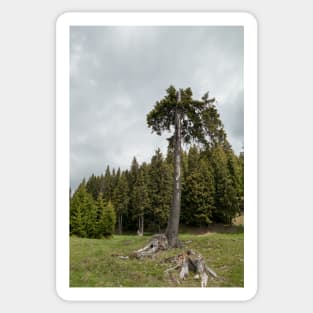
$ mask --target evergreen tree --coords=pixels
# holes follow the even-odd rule
[[[189,174],[186,179],[184,191],[183,196],[183,201],[182,212],[183,220],[186,224],[197,225],[206,225],[210,223],[212,218],[212,213],[214,209],[214,180],[213,175],[210,168],[209,169],[208,164],[203,158],[200,162],[198,167],[192,170]]]
[[[187,158],[188,161],[187,166],[187,174],[190,175],[195,172],[198,171],[199,167],[200,157],[200,152],[196,145],[194,145],[190,147],[189,152]]]
[[[152,226],[154,231],[160,232],[161,228],[164,228],[168,219],[169,212],[171,204],[172,196],[172,190],[173,186],[172,181],[172,165],[170,165],[164,160],[160,149],[157,149],[154,156],[152,157],[150,166],[149,171],[149,194],[151,206],[150,213],[150,217]]]
[[[222,146],[218,145],[212,149],[211,153],[211,159],[215,182],[215,209],[213,213],[213,220],[216,222],[231,223],[232,218],[236,216],[239,211],[239,204],[238,191],[235,184],[228,166],[228,159],[225,151]]]
[[[82,205],[80,202],[79,197],[75,192],[72,199],[71,198],[70,211],[70,235],[75,235],[81,237],[86,237],[85,227],[84,226],[82,212]]]
[[[102,210],[98,224],[97,230],[99,230],[97,232],[100,237],[110,237],[114,234],[116,221],[115,209],[114,208],[111,201],[109,201],[106,206],[103,207]]]
[[[137,179],[139,169],[139,165],[135,156],[132,161],[130,170],[129,175],[130,185],[134,185]]]
[[[178,236],[178,232],[180,216],[181,198],[181,147],[182,141],[188,144],[195,141],[208,146],[224,140],[226,136],[224,132],[223,127],[216,109],[214,105],[215,99],[209,99],[208,92],[204,95],[201,101],[197,101],[192,98],[192,92],[190,88],[177,90],[171,85],[167,90],[167,95],[161,100],[156,103],[153,109],[147,116],[147,125],[152,128],[152,131],[160,135],[165,131],[170,131],[174,127],[174,132],[173,136],[169,138],[169,143],[173,146],[174,152],[174,173],[173,196],[172,204],[169,216],[166,233],[170,247],[176,247],[179,245]]]
[[[92,175],[88,180],[86,184],[86,188],[88,193],[92,195],[94,200],[96,200],[100,191],[100,178],[92,174]]]
[[[107,202],[111,200],[112,198],[112,178],[109,165],[107,166],[104,177],[103,178],[103,189],[102,191],[104,199]]]
[[[113,194],[114,192],[114,191],[117,186],[121,175],[121,171],[119,167],[118,170],[117,170],[113,180],[112,186]]]
[[[138,230],[140,234],[143,234],[144,230],[144,218],[145,212],[149,206],[149,197],[148,193],[147,186],[145,183],[143,174],[142,169],[138,171],[137,179],[134,186],[133,191],[132,199],[133,201],[133,218],[137,220],[138,220]]]
[[[127,214],[129,199],[129,189],[125,173],[123,173],[119,176],[118,180],[117,185],[114,191],[113,198],[113,203],[116,210],[117,219],[118,223],[118,233],[122,235],[123,229],[123,217]]]
[[[100,192],[95,203],[96,208],[96,212],[95,235],[94,237],[97,238],[101,238],[103,234],[103,228],[102,224],[103,222],[102,215],[103,217],[103,212],[105,212],[106,205],[104,200],[103,198],[103,194]]]
[[[70,233],[82,237],[93,237],[95,232],[96,212],[95,204],[91,195],[87,192],[85,180],[84,179],[74,194],[71,200],[70,207]]]
[[[128,215],[129,227],[133,229],[137,229],[137,224],[135,224],[131,223],[136,219],[133,216],[136,209],[135,201],[133,197],[133,192],[134,186],[136,182],[139,170],[139,165],[136,158],[134,157],[132,161],[130,171],[129,171],[127,176],[128,180],[129,193],[130,195],[128,209]]]

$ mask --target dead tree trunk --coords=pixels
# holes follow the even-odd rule
[[[166,233],[169,245],[171,248],[179,246],[178,236],[179,222],[180,218],[181,198],[181,115],[180,110],[177,104],[175,115],[175,122],[174,145],[174,178],[173,193],[172,204],[170,212],[169,217]],[[178,91],[177,98],[177,103],[181,102],[180,95],[180,91]]]

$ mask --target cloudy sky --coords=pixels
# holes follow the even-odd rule
[[[153,107],[156,101],[164,97],[165,91],[171,84],[178,88],[191,87],[195,98],[200,98],[207,91],[218,100],[217,106],[230,141],[236,153],[240,153],[243,143],[243,27],[163,27],[96,27],[90,26],[78,27],[71,27],[70,36],[70,182],[73,191],[84,177],[88,178],[92,173],[100,175],[108,165],[112,168],[128,169],[135,155],[138,162],[149,161],[158,147],[165,153],[167,145],[166,135],[161,137],[151,133],[146,124],[146,115]]]

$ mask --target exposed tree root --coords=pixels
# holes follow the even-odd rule
[[[163,262],[171,263],[173,265],[164,271],[165,274],[168,275],[169,279],[177,285],[180,285],[182,281],[186,279],[190,272],[195,274],[194,279],[201,279],[201,287],[206,287],[208,282],[209,275],[216,279],[218,275],[206,264],[202,255],[192,250],[188,250],[176,256],[169,257],[164,259]],[[146,257],[154,257],[158,252],[166,250],[169,248],[168,242],[167,238],[165,234],[158,234],[153,236],[150,242],[144,247],[134,252],[131,256],[140,259]],[[179,279],[174,276],[172,271],[179,270]],[[128,259],[128,256],[123,256],[119,254],[115,255],[121,259]]]
[[[145,246],[145,247],[134,252],[134,255],[137,257],[135,258],[140,258],[153,255],[159,251],[168,249],[168,244],[167,237],[163,234],[156,234],[158,235],[154,235],[148,245]]]
[[[195,252],[189,249],[188,251],[173,257],[169,258],[165,260],[175,264],[174,266],[166,270],[165,273],[168,274],[174,270],[180,269],[179,276],[180,280],[184,280],[188,276],[190,272],[197,274],[193,277],[196,279],[201,278],[201,287],[206,287],[208,280],[208,274],[217,279],[217,274],[209,267],[206,264],[204,259],[202,255]]]

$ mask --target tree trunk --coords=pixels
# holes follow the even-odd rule
[[[121,236],[122,232],[122,214],[119,214],[118,217],[118,232]]]
[[[175,119],[174,147],[174,180],[173,193],[172,204],[169,216],[168,225],[167,224],[166,234],[168,241],[169,247],[171,248],[179,246],[178,236],[179,222],[180,218],[181,198],[181,114],[178,108],[176,106]],[[180,100],[180,92],[178,92],[177,102],[181,101]]]
[[[142,214],[141,220],[142,224],[141,225],[141,232],[143,235],[144,231],[144,217]]]
[[[140,236],[142,236],[144,231],[144,217],[143,215],[139,215],[138,218],[138,227],[137,234]]]

